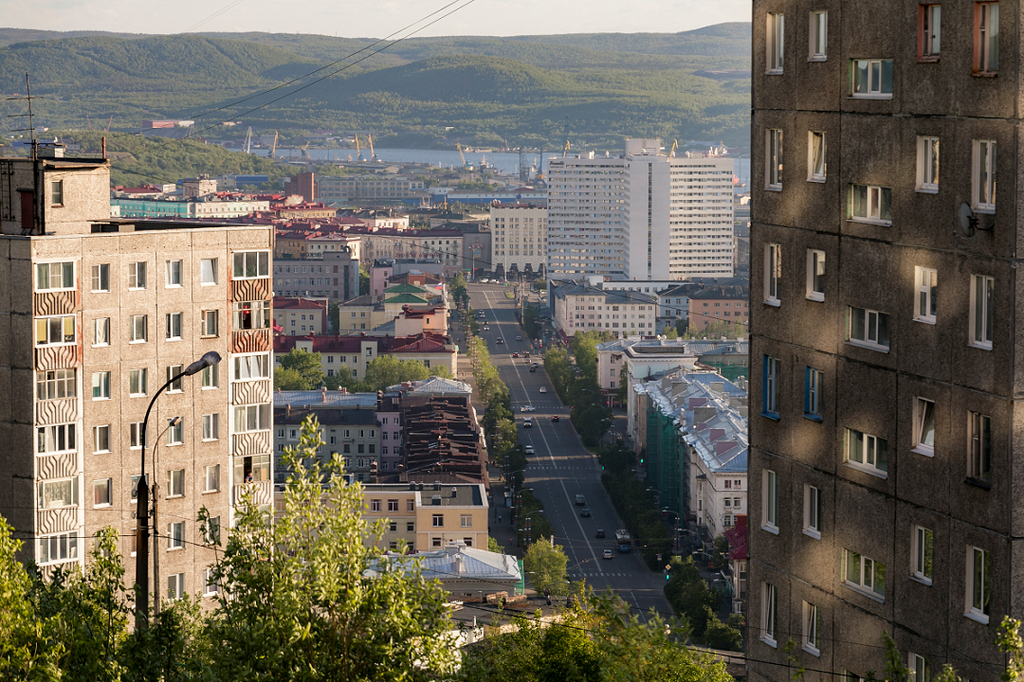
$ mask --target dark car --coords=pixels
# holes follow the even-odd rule
[[[500,337],[499,336],[496,340],[496,344],[503,344],[503,339]]]
[[[530,373],[535,373],[537,370],[538,369],[534,366],[531,366],[529,370]]]
[[[602,539],[606,537],[604,529],[597,529],[595,533],[595,537],[599,539]]]
[[[560,421],[560,417],[557,415],[553,415],[551,421],[554,422],[558,422]]]
[[[580,511],[580,516],[583,517],[589,517],[591,516],[591,512],[589,508],[589,507],[584,506]]]

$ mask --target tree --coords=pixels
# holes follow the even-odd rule
[[[488,535],[487,548],[488,551],[496,553],[503,553],[503,548],[494,537]]]
[[[340,306],[336,303],[329,303],[329,320],[330,330],[334,333],[338,333],[340,329]]]
[[[370,294],[370,274],[366,268],[362,265],[360,265],[359,272],[359,295],[361,296]]]
[[[628,399],[629,379],[628,365],[624,361],[619,374],[619,382],[616,397],[620,405],[625,405]]]
[[[548,540],[543,539],[530,545],[523,559],[523,565],[531,584],[536,591],[540,592],[549,588],[552,594],[558,595],[567,594],[566,571],[568,559],[561,545],[551,545]]]
[[[325,377],[320,354],[298,348],[294,348],[281,358],[280,369],[286,371],[279,381],[280,370],[275,370],[275,387],[284,390],[313,390],[319,388]]]
[[[390,386],[406,381],[416,381],[426,379],[433,375],[436,375],[441,368],[428,368],[422,362],[415,360],[402,360],[390,355],[380,355],[367,365],[364,382],[369,391],[385,390]]]
[[[704,633],[704,642],[706,646],[716,649],[732,651],[742,651],[742,633],[737,629],[721,621],[710,608],[706,607],[706,627]]]
[[[387,527],[383,519],[371,525],[364,517],[361,485],[345,483],[342,462],[336,454],[329,463],[321,464],[315,454],[324,443],[317,420],[312,415],[304,421],[298,446],[287,448],[282,457],[291,473],[285,484],[274,520],[257,506],[251,496],[243,497],[228,544],[214,571],[222,588],[209,627],[212,640],[217,643],[216,672],[221,679],[243,682],[267,679],[307,681],[318,680],[430,680],[448,678],[454,671],[454,644],[444,593],[437,582],[424,579],[417,563],[401,569],[390,566],[377,549]]]

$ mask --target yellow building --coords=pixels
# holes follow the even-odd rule
[[[385,517],[390,524],[380,543],[388,549],[395,549],[403,542],[412,550],[419,552],[435,550],[461,540],[468,547],[487,549],[489,503],[483,484],[410,482],[393,484],[363,484],[364,514],[370,523]]]

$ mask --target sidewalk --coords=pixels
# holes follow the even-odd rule
[[[516,530],[511,521],[511,515],[512,509],[505,506],[505,482],[501,480],[502,474],[501,469],[490,464],[488,470],[490,481],[490,503],[491,507],[488,521],[489,535],[497,541],[505,553],[522,559],[526,548],[516,547]]]

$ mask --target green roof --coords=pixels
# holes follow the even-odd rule
[[[422,295],[424,294],[424,289],[418,286],[402,283],[388,288],[384,290],[384,294],[393,293],[412,293]]]
[[[407,304],[406,303],[424,304],[428,303],[427,299],[421,297],[408,294],[400,294],[384,300],[384,304],[397,303]]]

